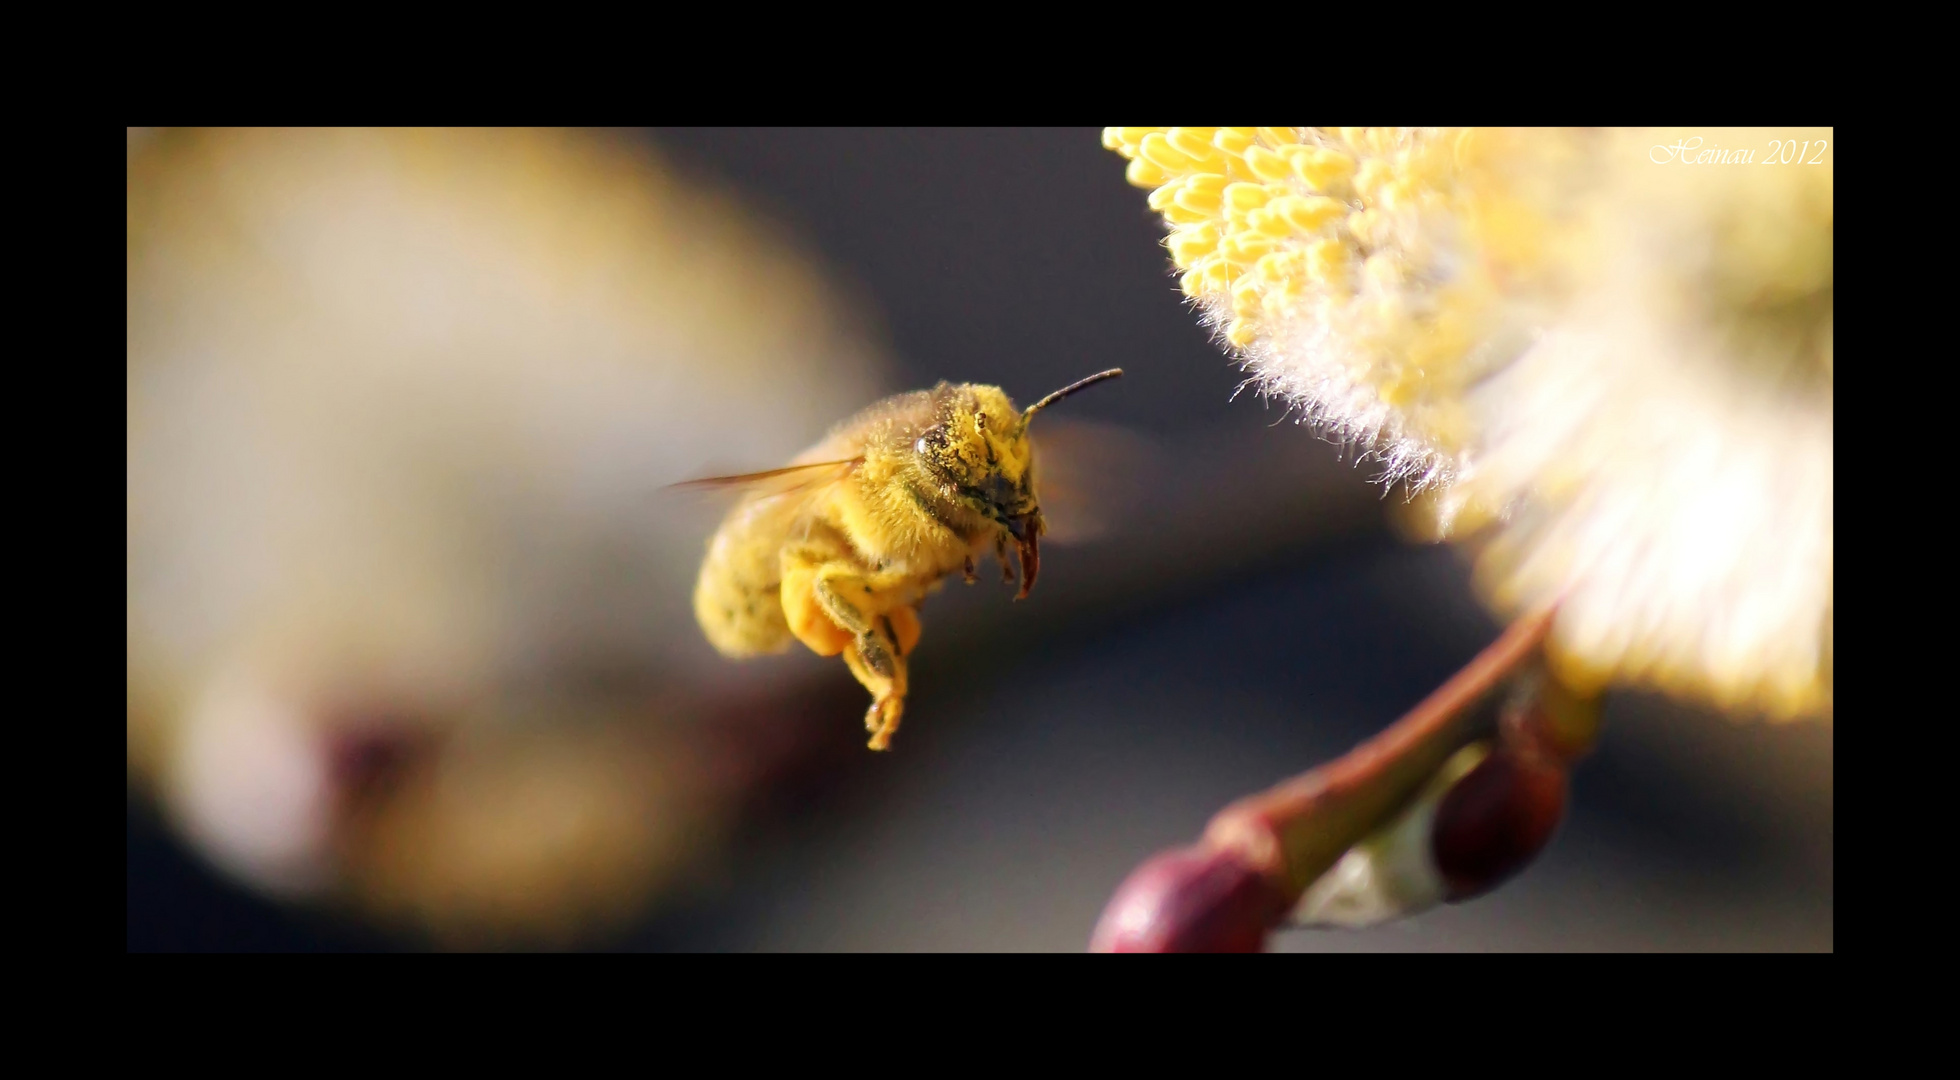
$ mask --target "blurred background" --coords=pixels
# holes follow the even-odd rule
[[[622,950],[1080,950],[1116,883],[1150,853],[1191,841],[1222,804],[1347,750],[1423,697],[1495,635],[1455,550],[1404,543],[1370,466],[1254,399],[1182,302],[1151,213],[1096,130],[680,130],[584,132],[128,132],[128,653],[127,946],[131,951],[566,948]],[[864,694],[839,663],[797,653],[734,665],[703,642],[687,602],[700,554],[726,503],[662,489],[690,477],[773,467],[871,399],[945,379],[998,383],[1020,403],[1109,365],[1127,378],[1071,400],[1049,440],[1058,524],[1073,514],[1084,542],[1046,551],[1039,589],[1024,603],[990,576],[929,601],[905,724],[888,755],[863,749]],[[1572,814],[1539,864],[1493,895],[1375,931],[1282,933],[1276,949],[1319,950],[1832,950],[1834,735],[1827,725],[1743,726],[1653,697],[1610,697],[1604,744],[1576,773]]]

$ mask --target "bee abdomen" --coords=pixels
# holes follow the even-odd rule
[[[756,545],[731,544],[718,537],[704,562],[694,595],[696,617],[708,641],[725,656],[738,658],[784,651],[793,640],[780,600],[780,583],[773,549],[766,559],[757,557]]]

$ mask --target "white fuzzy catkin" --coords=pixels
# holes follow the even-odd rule
[[[1174,230],[1167,242],[1187,293],[1256,386],[1332,438],[1383,464],[1382,481],[1426,494],[1440,533],[1480,543],[1479,578],[1493,603],[1507,614],[1558,604],[1551,646],[1562,673],[1578,683],[1644,682],[1774,718],[1831,713],[1833,674],[1833,200],[1831,132],[1546,131],[1311,128],[1109,128],[1104,135]]]

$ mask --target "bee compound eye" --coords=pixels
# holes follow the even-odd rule
[[[930,447],[927,439],[922,436],[916,442],[914,448],[916,452],[922,455],[929,453]]]

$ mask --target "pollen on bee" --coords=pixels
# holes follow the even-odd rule
[[[1011,401],[999,387],[943,384],[929,392],[896,396],[876,405],[803,456],[830,460],[730,479],[768,480],[805,469],[832,469],[815,475],[822,494],[777,513],[730,512],[704,564],[702,581],[743,582],[744,560],[781,570],[779,583],[749,590],[759,597],[763,616],[742,620],[747,636],[724,654],[742,656],[776,651],[797,640],[819,656],[842,656],[847,667],[874,697],[866,716],[873,749],[886,749],[903,710],[909,676],[905,665],[921,633],[915,605],[957,566],[969,583],[975,579],[975,557],[991,531],[1005,582],[1016,580],[1006,549],[1010,529],[1022,540],[1023,596],[1038,570],[1039,511],[1033,506],[1026,420],[1043,408],[1083,388],[1122,374],[1112,368],[1055,391],[1017,416]],[[709,621],[715,609],[697,607],[712,641],[729,634]],[[975,521],[991,521],[998,529],[973,528]],[[756,497],[772,498],[766,487]]]

